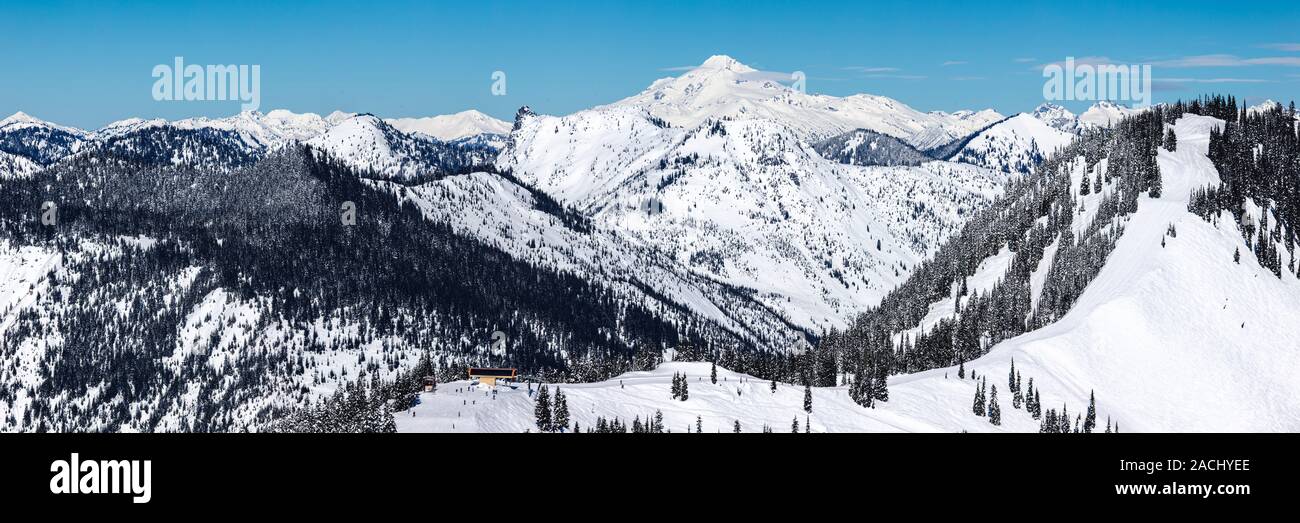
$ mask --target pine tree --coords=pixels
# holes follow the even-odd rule
[[[889,397],[887,381],[887,372],[883,366],[877,366],[876,373],[871,381],[871,390],[872,404],[876,401],[888,401]]]
[[[1240,252],[1239,248],[1234,250],[1233,260],[1234,262],[1239,264],[1240,262]]]
[[[1096,416],[1095,391],[1090,393],[1090,402],[1087,411],[1086,417],[1083,423],[1083,433],[1091,433],[1095,427]]]
[[[800,432],[799,422],[798,421],[796,416],[795,418],[793,418],[791,427],[792,433],[796,433],[796,434]]]
[[[680,393],[680,397],[681,401],[687,401],[689,398],[689,382],[687,377],[683,372],[681,380]]]
[[[977,384],[975,388],[974,401],[973,399],[972,409],[973,413],[978,416],[984,416],[986,411],[984,403],[982,385]]]
[[[958,373],[958,377],[961,379],[965,379],[966,371],[965,373],[964,362],[963,360],[959,365]]]
[[[735,419],[734,424],[734,433],[741,433],[741,425],[739,421]]]
[[[717,385],[717,368],[716,361],[714,361],[711,366],[711,371],[710,375],[711,383]]]
[[[989,398],[988,415],[990,423],[996,426],[1001,426],[1000,406],[998,404],[996,385],[993,385]]]
[[[803,407],[806,412],[811,413],[813,409],[812,397],[812,393],[810,384],[806,383],[805,386],[805,391],[803,403]]]
[[[777,387],[777,382],[774,378],[770,383],[770,389],[772,393],[776,393],[778,386]]]
[[[548,389],[544,383],[540,388],[538,393],[535,406],[535,416],[538,429],[542,432],[550,432],[552,429],[552,413]]]
[[[1038,419],[1042,416],[1041,405],[1041,396],[1039,391],[1035,391],[1034,402],[1034,419]]]
[[[672,379],[671,390],[671,398],[675,400],[680,398],[681,394],[681,386],[680,373],[675,372]]]
[[[555,405],[552,426],[552,430],[564,431],[568,429],[570,418],[566,397],[562,391],[557,387],[554,401]]]
[[[1091,181],[1086,173],[1081,177],[1081,181],[1079,189],[1079,196],[1088,196],[1091,192]]]
[[[696,433],[702,433],[702,420],[701,416],[697,415],[696,426]]]
[[[1009,390],[1013,392],[1016,390],[1015,371],[1014,360],[1012,360],[1010,364],[1010,368],[1008,378],[1008,384]]]
[[[1164,139],[1164,144],[1165,148],[1171,152],[1177,151],[1177,137],[1172,127],[1170,127],[1167,132]]]
[[[811,424],[809,419],[806,415],[804,425],[805,429],[805,433],[811,433]]]

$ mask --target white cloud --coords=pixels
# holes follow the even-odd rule
[[[1250,78],[1160,78],[1161,81],[1181,83],[1206,83],[1210,84],[1221,83],[1265,83],[1270,82],[1270,80]]]
[[[1289,52],[1300,52],[1300,43],[1272,43],[1270,44],[1266,44],[1259,46],[1259,47]]]
[[[1225,54],[1209,54],[1184,57],[1150,62],[1152,66],[1178,68],[1213,67],[1238,67],[1268,65],[1300,67],[1300,57],[1273,57],[1243,58],[1235,55]]]
[[[844,70],[861,72],[866,73],[882,73],[897,72],[901,69],[894,67],[878,67],[856,66],[849,66],[841,68]]]

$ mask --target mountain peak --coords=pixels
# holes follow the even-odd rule
[[[19,111],[0,121],[0,126],[3,126],[13,124],[34,124],[38,125],[51,126],[49,123],[29,115],[21,111]]]
[[[720,69],[738,72],[751,72],[756,70],[741,63],[730,56],[724,55],[713,55],[703,62],[698,68],[703,69],[707,68],[712,69]]]

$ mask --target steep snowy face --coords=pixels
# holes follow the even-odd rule
[[[759,347],[784,349],[803,339],[803,334],[761,303],[742,292],[697,275],[671,259],[660,256],[650,248],[613,230],[595,228],[581,215],[558,207],[547,196],[506,176],[483,171],[446,177],[419,185],[401,185],[389,182],[371,182],[374,186],[392,191],[400,199],[412,203],[430,221],[446,224],[458,234],[497,248],[530,265],[581,275],[587,283],[605,287],[629,302],[664,311],[676,321],[689,321],[692,314],[706,319]]]
[[[923,113],[890,98],[861,94],[843,98],[805,93],[785,85],[791,80],[791,75],[758,71],[727,56],[713,56],[696,68],[680,76],[658,80],[643,92],[610,105],[641,107],[654,116],[679,127],[696,127],[710,119],[735,118],[761,118],[780,122],[798,139],[810,142],[819,141],[857,129],[868,129],[899,138],[920,149],[935,147],[970,134],[1003,118],[993,110]]]
[[[451,141],[486,134],[502,135],[510,133],[511,124],[497,119],[475,110],[468,110],[459,113],[421,118],[406,118],[386,119],[385,122],[397,129],[409,133],[420,133],[444,141]]]
[[[434,178],[453,172],[467,172],[475,166],[490,164],[496,153],[493,149],[468,145],[463,146],[418,138],[399,131],[373,115],[365,114],[344,120],[307,143],[326,152],[355,168],[369,173],[375,178],[411,181]]]
[[[1002,172],[1023,174],[1031,172],[1045,157],[1070,142],[1076,134],[1054,127],[1052,123],[1069,123],[1054,111],[1041,112],[1042,107],[1033,113],[1023,113],[996,124],[978,134],[959,150],[952,160],[981,166]]]
[[[18,164],[30,163],[39,166],[48,165],[81,149],[87,141],[86,133],[78,129],[53,124],[30,116],[21,111],[0,121],[0,152],[17,159],[0,160],[0,173],[8,172],[12,176],[25,172],[24,167]]]
[[[1034,117],[1053,129],[1068,133],[1077,133],[1079,129],[1079,117],[1062,106],[1046,103],[1040,105],[1031,113]]]
[[[598,228],[611,231],[646,246],[690,271],[727,284],[756,290],[755,297],[788,317],[794,323],[815,330],[842,326],[845,317],[875,303],[971,212],[998,192],[997,174],[974,166],[934,161],[915,167],[860,167],[826,160],[779,122],[766,119],[710,120],[690,129],[669,126],[637,107],[613,106],[557,117],[523,114],[497,166],[590,215]]]
[[[1128,116],[1138,113],[1142,109],[1134,109],[1118,105],[1112,102],[1103,100],[1096,103],[1079,116],[1079,121],[1082,127],[1109,127],[1114,123]]]

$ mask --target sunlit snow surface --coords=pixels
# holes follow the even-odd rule
[[[1300,431],[1300,378],[1300,281],[1285,272],[1280,280],[1258,264],[1229,215],[1212,224],[1186,211],[1191,189],[1218,183],[1218,174],[1206,156],[1209,131],[1221,121],[1190,115],[1177,120],[1178,151],[1158,153],[1164,189],[1161,199],[1142,197],[1107,264],[1070,311],[1056,323],[998,344],[986,355],[966,364],[966,370],[987,377],[990,386],[998,386],[1003,422],[998,428],[970,412],[976,381],[957,378],[953,367],[890,378],[890,400],[873,409],[860,408],[848,398],[847,388],[814,388],[814,412],[808,417],[815,431],[1037,431],[1039,424],[1022,409],[1013,409],[1006,379],[1013,359],[1026,387],[1031,376],[1045,409],[1067,407],[1071,418],[1086,411],[1089,393],[1096,391],[1099,431],[1110,418],[1125,432]],[[642,419],[662,410],[667,428],[684,432],[700,415],[706,432],[729,431],[737,419],[745,432],[758,432],[765,423],[778,432],[787,432],[794,417],[804,424],[803,387],[783,383],[773,395],[769,382],[719,370],[720,384],[708,383],[708,363],[670,363],[650,373],[633,373],[598,384],[550,385],[564,389],[574,420],[589,428],[598,416]],[[533,429],[533,402],[523,390],[504,389],[494,401],[488,391],[466,389],[468,382],[443,384],[436,393],[422,395],[423,404],[396,415],[400,431],[451,431],[520,432]],[[691,376],[690,400],[683,402],[670,399],[671,376],[680,370]],[[1178,233],[1160,244],[1171,224]],[[1232,262],[1235,249],[1241,249],[1241,264]]]

